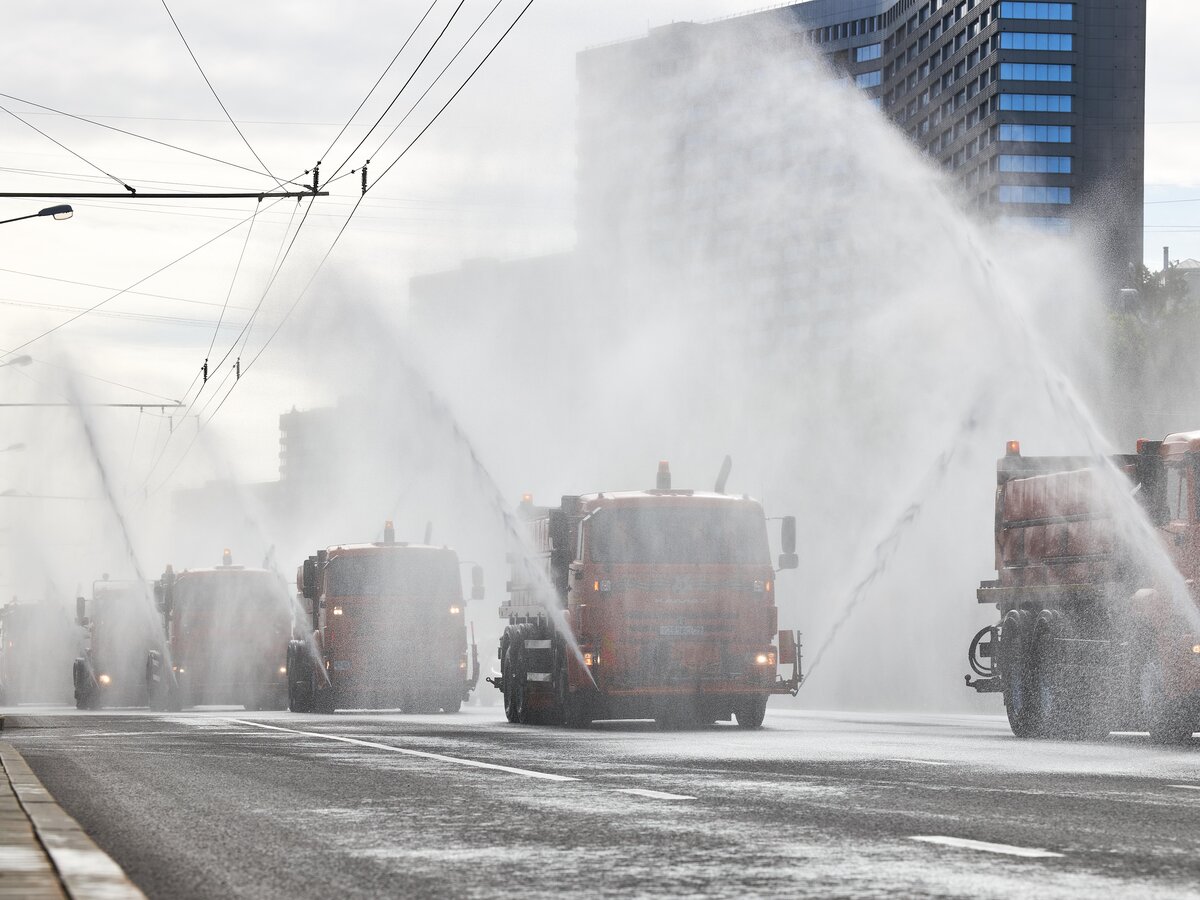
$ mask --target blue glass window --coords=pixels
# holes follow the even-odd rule
[[[999,141],[1013,142],[1072,143],[1072,126],[1019,124],[1000,124],[999,129]]]
[[[999,185],[998,190],[998,198],[1000,203],[1044,204],[1066,205],[1071,203],[1071,189],[1067,187],[1036,185]]]
[[[1066,21],[1073,21],[1073,3],[1040,2],[1001,2],[1000,7],[1000,14],[1002,18]]]
[[[1001,93],[999,97],[999,109],[1017,111],[1058,112],[1067,113],[1072,112],[1073,98],[1069,95],[1027,94],[1015,94]]]
[[[856,62],[861,63],[881,58],[882,54],[882,47],[879,42],[874,44],[856,48]]]
[[[1044,81],[1067,82],[1072,81],[1073,69],[1072,65],[1020,63],[1001,63],[1000,70],[1000,76],[1002,80]]]
[[[862,88],[877,86],[881,84],[881,70],[862,73],[856,76],[855,81],[858,86]]]
[[[1073,51],[1073,34],[1043,33],[1003,32],[1000,36],[1001,40],[1000,47],[1004,49],[1050,51]]]
[[[1072,170],[1072,158],[1067,156],[1017,155],[999,155],[999,171],[1006,172],[1064,174],[1070,174]]]

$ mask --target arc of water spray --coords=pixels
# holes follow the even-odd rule
[[[887,570],[907,534],[916,523],[925,505],[942,486],[955,459],[966,446],[970,437],[980,428],[984,420],[984,411],[992,408],[990,403],[991,391],[985,388],[970,406],[951,440],[919,481],[909,501],[886,534],[875,546],[870,569],[852,588],[841,613],[818,648],[801,683],[809,680],[844,625],[848,622],[861,602],[866,599],[875,583]]]
[[[153,598],[147,587],[149,583],[139,560],[127,520],[116,495],[108,470],[104,463],[94,429],[74,376],[69,371],[65,379],[68,399],[79,420],[87,445],[91,460],[96,469],[108,508],[119,527],[119,531],[130,563],[133,567],[142,598],[152,619],[158,617]],[[169,642],[163,642],[166,671],[173,673]]]
[[[518,548],[522,559],[522,568],[532,574],[534,579],[533,591],[535,596],[566,641],[573,656],[595,687],[595,681],[583,658],[583,653],[562,608],[558,603],[557,592],[542,567],[534,563],[536,552],[530,545],[527,531],[518,520],[501,490],[480,458],[474,445],[448,407],[434,392],[417,370],[400,356],[397,367],[424,396],[432,416],[443,425],[465,453],[475,480],[485,492],[485,499],[500,518],[510,545]]]

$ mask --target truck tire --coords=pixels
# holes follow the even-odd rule
[[[462,699],[461,695],[456,694],[443,701],[441,708],[446,713],[451,714],[460,712],[462,703]]]
[[[738,727],[744,729],[759,729],[764,721],[768,695],[761,695],[739,701],[734,708],[734,715],[737,720]]]
[[[504,688],[504,703],[506,718],[511,723],[525,723],[527,716],[525,701],[522,638],[519,631],[510,635],[502,664],[502,672]]]
[[[1030,647],[1032,634],[1033,615],[1026,610],[1010,610],[1002,621],[997,651],[997,665],[1003,680],[1003,697],[1010,728],[1017,738],[1029,738],[1038,736],[1040,724]]]
[[[288,709],[296,713],[307,713],[313,710],[313,677],[311,661],[306,647],[294,642],[289,644],[286,667],[288,684],[287,689]]]
[[[1186,703],[1167,696],[1164,672],[1157,648],[1147,639],[1142,642],[1144,646],[1138,671],[1138,694],[1145,719],[1145,724],[1152,740],[1160,744],[1180,744],[1190,742],[1197,723],[1195,714]]]

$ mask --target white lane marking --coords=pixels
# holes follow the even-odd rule
[[[887,758],[887,761],[907,763],[935,766],[946,766],[951,764],[947,762],[913,758]]]
[[[681,795],[646,789],[631,788],[627,789],[617,789],[619,792],[644,797],[655,799],[674,800],[696,800],[694,796]]]
[[[1172,788],[1197,791],[1200,791],[1200,785],[1171,784],[1166,785]]]
[[[993,843],[961,838],[942,836],[909,836],[911,840],[965,849],[969,849],[1028,858],[1061,858],[1064,854],[1048,850]]]
[[[244,720],[230,719],[229,721],[252,727],[344,743],[470,767],[499,771],[552,781],[574,781],[579,779],[574,777],[536,771],[416,750],[354,738],[323,733],[303,731]]]

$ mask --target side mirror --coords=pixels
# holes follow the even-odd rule
[[[782,553],[779,558],[778,568],[781,570],[798,568],[798,557],[796,553],[796,520],[794,516],[787,516],[782,519],[781,536]]]
[[[482,566],[476,565],[472,567],[472,585],[470,597],[472,601],[482,600],[485,598],[484,573]]]
[[[85,615],[86,601],[84,597],[80,596],[76,598],[76,621],[78,625],[86,627],[88,623],[86,613]]]
[[[314,598],[316,594],[316,560],[313,556],[304,560],[302,571],[302,582],[301,587],[302,593],[305,598],[310,600]]]

